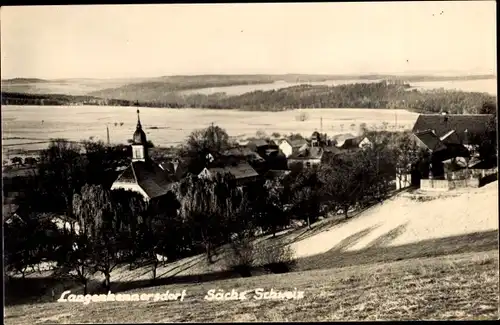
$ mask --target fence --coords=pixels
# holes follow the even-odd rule
[[[498,173],[498,169],[496,166],[495,168],[485,169],[463,169],[456,171],[450,172],[446,172],[446,178],[449,180],[463,180],[469,178],[483,178]]]
[[[471,179],[455,180],[448,180],[426,179],[421,179],[420,184],[420,188],[423,190],[442,191],[446,191],[454,189],[471,187],[474,188],[480,187],[479,186],[480,181],[479,178],[469,178]]]
[[[476,188],[484,185],[489,182],[496,180],[497,178],[498,169],[496,167],[491,169],[471,169],[468,171],[461,170],[461,171],[451,173],[447,175],[447,179],[421,179],[420,183],[420,187],[422,190],[445,191],[462,188]]]

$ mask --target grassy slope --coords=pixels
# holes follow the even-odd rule
[[[180,303],[137,303],[137,313],[123,313],[127,305],[119,304],[97,304],[86,306],[56,304],[22,305],[7,307],[6,315],[32,314],[32,318],[75,312],[76,317],[63,321],[110,321],[113,314],[121,321],[144,321],[277,320],[306,320],[365,319],[373,318],[388,319],[443,318],[494,317],[496,311],[491,307],[498,304],[498,228],[487,231],[476,228],[470,230],[477,232],[451,236],[445,231],[449,237],[428,239],[396,246],[386,245],[395,239],[392,233],[379,235],[374,241],[378,245],[368,245],[356,250],[350,249],[370,236],[369,232],[362,230],[370,226],[357,229],[344,238],[345,228],[354,223],[372,223],[371,218],[388,219],[386,213],[402,198],[397,198],[381,206],[375,207],[348,222],[333,218],[317,222],[312,230],[300,229],[284,235],[280,239],[297,243],[306,243],[310,240],[326,241],[320,237],[325,234],[342,237],[335,246],[323,253],[298,259],[297,272],[284,275],[263,275],[263,271],[255,270],[252,278],[242,279],[233,273],[223,271],[224,263],[220,260],[209,266],[201,255],[165,265],[158,270],[159,278],[151,288],[149,268],[140,268],[130,272],[126,267],[117,269],[112,276],[113,292],[128,291],[156,292],[169,289],[187,288],[198,296],[189,304],[196,304],[193,314],[187,313]],[[202,305],[201,295],[211,288],[231,289],[236,286],[251,290],[257,286],[278,289],[296,287],[311,293],[303,301],[289,302],[269,302],[207,303]],[[486,219],[497,217],[496,206],[488,203],[497,200],[491,193],[497,192],[497,182],[477,190],[447,199],[450,205],[460,205],[466,210],[469,205],[480,202]],[[18,287],[11,286],[9,291],[25,291],[39,285],[35,278]],[[431,202],[425,202],[421,205],[411,206],[411,210],[420,208],[423,215],[429,211]],[[133,318],[151,308],[159,309],[160,314],[146,313],[146,318]],[[89,308],[93,316],[88,320],[84,319],[85,308]],[[56,289],[56,296],[64,290],[60,284]],[[469,219],[471,224],[479,221],[477,216]],[[29,322],[29,318],[17,319],[23,323]],[[68,285],[75,293],[80,290]],[[208,308],[212,309],[210,313],[202,312]],[[482,198],[489,201],[474,201]],[[45,297],[40,301],[51,301]],[[296,307],[299,312],[291,313]],[[408,228],[411,234],[415,229]],[[419,238],[425,238],[422,233]]]
[[[232,279],[200,284],[175,284],[133,290],[129,293],[161,293],[167,290],[173,291],[187,290],[184,302],[119,302],[82,304],[78,303],[62,303],[30,304],[7,307],[5,313],[5,324],[31,324],[35,322],[65,323],[110,322],[145,322],[286,321],[372,320],[459,319],[498,319],[498,250],[480,253],[469,253],[438,258],[422,258],[390,263],[293,273],[284,275],[271,275],[242,279]],[[260,301],[251,299],[254,294],[248,293],[249,300],[219,302],[203,300],[207,291],[214,288],[229,291],[233,289],[240,291],[254,290],[258,288],[281,290],[291,290],[295,288],[304,291],[304,299],[285,301]]]

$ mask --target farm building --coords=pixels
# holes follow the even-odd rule
[[[228,173],[232,175],[236,180],[237,184],[241,186],[257,180],[260,176],[255,170],[252,166],[245,161],[237,161],[232,164],[221,167],[205,167],[198,175],[198,177],[205,178],[211,178],[218,174],[224,174]]]
[[[465,115],[459,114],[420,114],[416,121],[412,130],[413,133],[417,133],[425,131],[432,131],[437,137],[442,138],[442,141],[450,143],[452,141],[457,144],[463,144],[470,149],[471,145],[471,140],[475,137],[480,136],[486,133],[488,129],[488,125],[494,121],[493,115],[487,114],[469,114]]]
[[[359,137],[349,138],[345,139],[341,145],[338,145],[339,148],[344,149],[362,149],[367,147],[372,146],[372,142],[366,137],[360,136]]]
[[[356,138],[356,136],[352,134],[348,133],[346,134],[338,134],[333,136],[333,141],[335,145],[335,146],[340,147],[343,145],[346,140]]]
[[[136,129],[133,135],[132,152],[132,162],[118,177],[111,187],[112,190],[121,189],[134,191],[142,195],[147,202],[165,195],[170,191],[173,184],[176,180],[174,176],[170,174],[156,163],[151,160],[148,155],[147,139],[141,124],[138,109],[138,121]]]
[[[279,145],[279,150],[284,154],[286,158],[290,157],[293,153],[296,153],[304,150],[308,147],[308,143],[307,140],[303,139],[298,139],[294,140],[282,139]]]
[[[296,153],[292,154],[288,159],[288,167],[291,168],[295,165],[301,165],[306,168],[308,168],[319,165],[321,162],[324,152],[323,148],[317,147],[311,147]]]
[[[277,146],[275,142],[271,140],[263,139],[255,139],[248,142],[247,147],[257,152],[273,148],[276,148]]]
[[[188,167],[186,163],[177,158],[175,158],[168,161],[165,161],[159,164],[160,168],[162,169],[170,175],[177,181],[179,181],[183,178],[185,177],[188,172]]]

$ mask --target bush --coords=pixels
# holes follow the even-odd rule
[[[296,262],[293,249],[287,245],[274,245],[267,243],[259,247],[258,254],[260,260],[260,264],[268,271],[272,273],[286,273],[291,271],[296,267]]]
[[[307,120],[309,119],[309,115],[307,113],[303,112],[301,113],[296,116],[296,120],[298,121],[302,121],[302,122]]]
[[[251,277],[251,271],[254,260],[254,249],[252,241],[249,237],[240,238],[236,237],[230,244],[230,249],[225,258],[226,266],[231,270],[239,274],[243,277]]]

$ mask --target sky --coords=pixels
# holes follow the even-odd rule
[[[496,73],[496,5],[494,1],[428,2],[320,3],[213,4],[112,5],[1,7],[1,79],[20,77],[41,78],[121,78],[189,74],[278,74],[293,73],[316,74],[357,74],[380,73],[415,74],[424,73],[468,73],[472,74]]]

